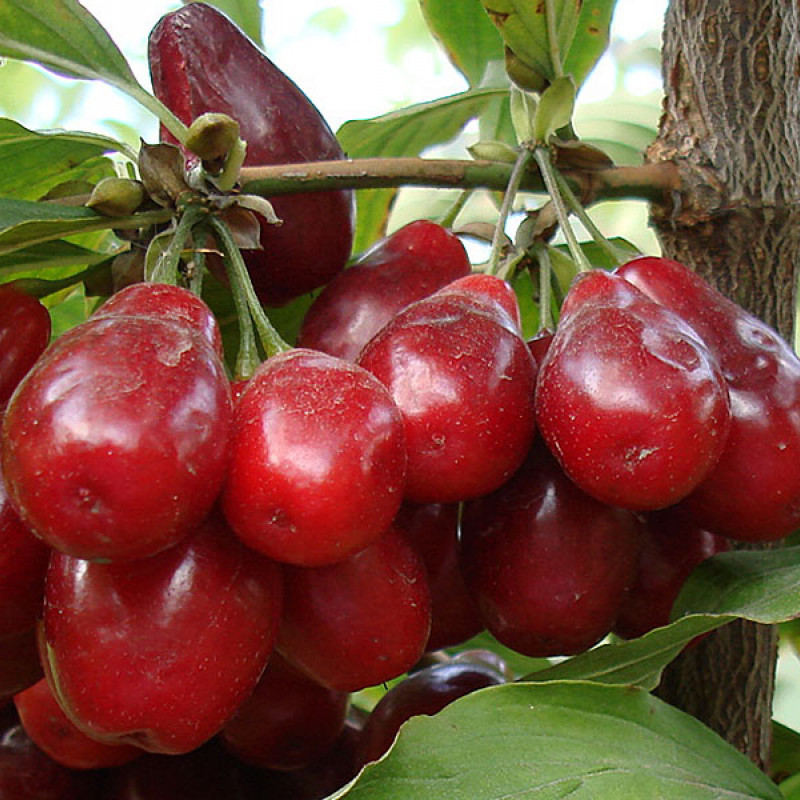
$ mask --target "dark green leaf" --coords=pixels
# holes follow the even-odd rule
[[[579,18],[572,41],[563,64],[564,73],[572,76],[578,88],[583,84],[596,63],[608,47],[610,26],[615,6],[617,0],[583,0]]]
[[[427,148],[453,139],[467,122],[479,115],[492,99],[506,95],[507,90],[500,88],[489,88],[472,90],[429,102],[418,104],[371,119],[346,122],[338,131],[337,135],[345,151],[352,158],[374,156],[393,157],[418,155]]]
[[[774,720],[772,726],[772,743],[770,763],[770,772],[774,779],[780,779],[800,772],[800,733]]]
[[[31,276],[46,280],[56,281],[80,272],[84,267],[98,263],[110,257],[108,253],[96,252],[64,240],[57,240],[42,243],[8,253],[0,256],[0,281],[5,282]]]
[[[466,78],[470,86],[475,87],[483,82],[490,62],[502,62],[504,50],[502,39],[493,25],[479,0],[461,0],[457,3],[447,0],[421,0],[422,13],[432,33],[440,43],[453,64]]]
[[[564,680],[588,680],[604,683],[626,685],[636,685],[651,690],[657,686],[664,667],[672,661],[693,638],[727,623],[731,619],[726,617],[713,618],[694,616],[684,618],[668,626],[656,629],[637,639],[603,644],[593,649],[548,668],[528,675],[526,679],[535,681]]]
[[[774,624],[800,616],[800,546],[763,551],[734,551],[718,554],[703,562],[690,576],[675,604],[673,613],[676,617],[691,613],[730,615],[740,616],[755,622]]]
[[[61,75],[83,79],[100,79],[126,90],[138,84],[125,58],[100,24],[77,0],[4,0],[0,5],[0,55],[40,64]]]
[[[513,798],[569,798],[573,800],[718,800],[722,798],[781,800],[776,786],[753,764],[700,722],[639,689],[578,682],[513,683],[481,690],[457,700],[434,717],[418,716],[405,723],[393,748],[383,760],[367,766],[354,784],[333,796],[351,800],[509,800]]]
[[[125,146],[107,137],[86,133],[40,133],[29,130],[11,119],[0,119],[0,196],[31,200],[39,199],[56,186],[67,182],[85,180],[93,183],[115,173],[111,160],[102,157],[105,152],[124,150]]]

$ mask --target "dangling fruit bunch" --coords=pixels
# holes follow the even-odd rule
[[[279,305],[318,287],[294,346],[280,347],[232,390],[217,320],[205,302],[184,287],[138,282],[113,295],[92,316],[51,343],[48,313],[34,298],[0,288],[0,402],[3,412],[0,493],[0,706],[15,698],[3,741],[26,737],[69,770],[110,769],[112,798],[143,797],[150,786],[194,775],[172,795],[252,797],[268,788],[277,796],[322,797],[386,751],[405,718],[435,713],[454,698],[510,679],[504,667],[485,655],[430,657],[487,629],[508,648],[533,657],[574,656],[612,633],[633,638],[669,621],[670,608],[691,569],[735,541],[776,541],[800,527],[800,362],[779,336],[675,261],[649,257],[579,275],[566,295],[556,332],[525,342],[516,295],[507,281],[473,271],[461,240],[436,222],[416,220],[383,239],[344,270],[353,239],[351,196],[338,191],[282,197],[274,203],[281,226],[259,219],[261,249],[246,252],[247,277],[263,305]],[[163,18],[150,37],[150,59],[156,93],[187,125],[204,113],[236,119],[253,165],[343,158],[334,136],[308,99],[219,12],[195,2]],[[406,675],[365,719],[350,694]],[[210,764],[216,777],[196,782]]]

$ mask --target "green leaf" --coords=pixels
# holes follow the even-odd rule
[[[86,180],[93,183],[114,173],[113,163],[102,155],[110,151],[126,151],[126,146],[110,138],[88,133],[41,133],[29,130],[11,119],[0,119],[0,196],[31,200],[40,198],[57,185],[73,181]]]
[[[101,80],[123,91],[157,116],[180,141],[184,138],[186,128],[169,110],[137,81],[127,61],[103,27],[77,0],[1,0],[0,5],[0,56],[37,63],[60,75],[83,80]]]
[[[81,79],[98,79],[127,90],[133,85],[139,86],[127,61],[101,25],[77,0],[4,0],[0,5],[0,55],[25,61],[33,61],[63,76]]]
[[[363,252],[385,233],[391,209],[397,195],[397,189],[372,189],[356,192],[356,232],[352,251],[357,254]]]
[[[561,77],[554,80],[542,94],[535,113],[533,124],[535,141],[539,143],[546,143],[555,132],[569,124],[572,118],[576,96],[576,89],[571,77]]]
[[[367,766],[354,783],[333,796],[350,800],[508,800],[512,798],[590,800],[714,800],[721,798],[780,800],[778,788],[752,763],[700,722],[640,689],[575,682],[513,683],[484,689],[457,700],[435,716],[415,716],[404,725],[395,744],[384,759]]]
[[[800,546],[763,551],[734,551],[718,554],[703,562],[690,576],[676,601],[673,611],[675,617],[693,613],[712,615],[736,615],[755,622],[773,624],[800,617]]]
[[[639,686],[652,691],[658,684],[662,671],[693,638],[728,623],[731,618],[690,616],[664,627],[658,628],[637,639],[607,643],[541,671],[534,672],[526,676],[526,680],[537,681],[564,680],[589,680],[602,683]]]
[[[774,720],[772,724],[772,743],[770,763],[770,771],[773,778],[786,776],[800,773],[800,733]]]
[[[564,74],[572,75],[577,87],[582,85],[599,59],[608,48],[611,21],[617,0],[583,0],[573,39],[563,63]]]
[[[420,0],[422,13],[431,32],[441,45],[451,62],[465,77],[472,88],[482,83],[486,75],[490,62],[502,61],[504,51],[503,42],[496,29],[485,12],[480,0],[461,0],[457,3],[447,0]]]
[[[38,244],[0,256],[0,283],[32,276],[42,279],[56,281],[80,272],[85,267],[106,260],[111,254],[88,249],[67,241],[57,240]]]
[[[347,155],[354,158],[374,156],[393,157],[418,155],[427,148],[453,139],[469,121],[479,115],[492,99],[507,94],[507,89],[500,88],[472,89],[471,90],[425,103],[417,104],[372,119],[347,121],[336,133]]]
[[[507,46],[524,65],[537,73],[549,83],[560,74],[553,62],[548,31],[548,3],[543,0],[482,0],[484,7],[501,34]],[[556,36],[555,47],[562,63],[572,44],[579,20],[580,0],[551,0],[555,16],[554,25]]]

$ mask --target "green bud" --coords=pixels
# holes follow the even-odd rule
[[[185,146],[205,162],[211,162],[224,161],[239,139],[239,124],[229,116],[219,113],[206,113],[195,119],[189,128],[185,142]]]
[[[94,186],[89,199],[85,202],[86,206],[105,216],[114,217],[124,217],[134,213],[142,204],[145,198],[145,191],[143,185],[140,181],[115,177],[106,177]]]

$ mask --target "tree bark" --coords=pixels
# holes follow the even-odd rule
[[[654,207],[653,219],[666,254],[689,265],[734,300],[791,338],[795,316],[796,265],[800,262],[800,219],[797,208],[800,184],[800,13],[794,0],[671,0],[665,21],[662,63],[666,97],[658,138],[647,155],[650,162],[673,161],[681,169],[682,187],[671,207]],[[692,714],[714,729],[762,768],[769,764],[771,709],[778,638],[775,629],[741,621],[727,626],[682,655],[666,670],[658,692],[662,698]]]

